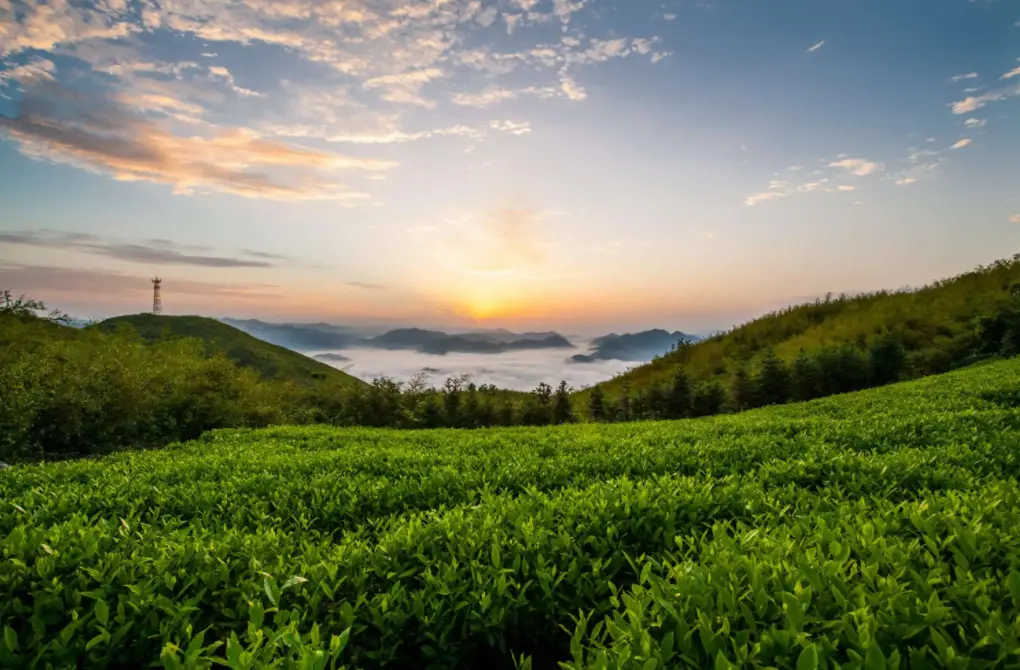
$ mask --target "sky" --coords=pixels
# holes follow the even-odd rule
[[[354,324],[560,329],[591,334],[658,327],[705,333],[821,294],[918,286],[1020,252],[1020,3],[1007,0],[262,0],[0,0],[0,285],[87,319],[150,309],[152,276],[162,276],[165,312]]]

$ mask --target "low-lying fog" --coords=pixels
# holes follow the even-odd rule
[[[393,351],[370,348],[354,348],[329,352],[321,351],[308,354],[335,353],[348,357],[349,361],[322,361],[367,381],[383,375],[403,382],[427,367],[429,372],[431,385],[440,386],[448,378],[470,373],[472,381],[477,384],[493,384],[501,388],[525,391],[533,390],[541,381],[555,387],[562,379],[575,389],[606,380],[640,363],[613,360],[579,364],[567,362],[571,355],[588,352],[587,345],[570,349],[547,349],[490,354],[451,353],[444,355],[430,355],[408,350]]]

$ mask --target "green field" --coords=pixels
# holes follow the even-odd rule
[[[721,417],[673,422],[453,431],[298,428],[216,431],[195,442],[158,451],[121,452],[101,459],[19,466],[0,472],[0,667],[229,667],[464,668],[675,668],[1010,668],[1020,664],[1020,358],[859,393]]]

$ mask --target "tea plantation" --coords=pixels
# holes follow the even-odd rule
[[[864,668],[1020,668],[1020,358],[856,394],[722,417],[674,422],[454,431],[293,428],[214,432],[199,441],[156,451],[119,453],[102,459],[15,467],[0,474],[0,667],[463,668]]]

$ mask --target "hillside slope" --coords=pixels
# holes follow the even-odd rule
[[[174,449],[0,470],[0,530],[6,561],[0,565],[0,667],[208,667],[213,660],[234,667],[459,668],[799,668],[1008,667],[1016,654],[1020,596],[1020,463],[1014,446],[1020,441],[1020,358],[885,388],[733,416],[669,422],[474,431],[402,431],[316,427],[218,431]]]
[[[694,382],[720,381],[725,388],[731,382],[734,372],[743,366],[755,370],[767,350],[771,349],[789,365],[802,350],[809,353],[846,344],[862,350],[890,333],[902,344],[907,356],[902,378],[914,378],[948,371],[971,361],[978,347],[975,332],[975,320],[1001,310],[1011,299],[1010,288],[1020,281],[1020,259],[1019,255],[952,278],[936,281],[918,290],[885,291],[862,295],[832,297],[774,312],[638,367],[598,386],[609,398],[617,397],[625,387],[638,391],[669,382],[681,367]],[[583,404],[591,390],[584,390],[575,395],[575,401]]]
[[[266,379],[289,380],[302,384],[337,383],[347,386],[363,385],[362,381],[331,366],[280,346],[260,340],[230,325],[211,318],[196,316],[178,316],[143,314],[137,314],[111,318],[93,326],[105,331],[112,331],[123,325],[132,327],[144,339],[150,341],[163,337],[165,332],[178,337],[198,338],[216,350],[221,350],[238,365],[255,370]]]

